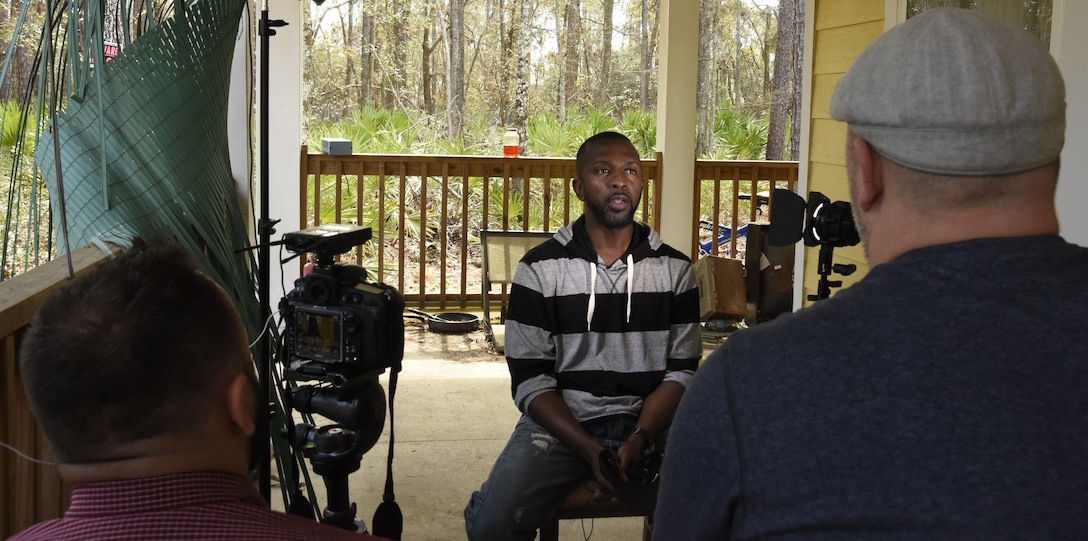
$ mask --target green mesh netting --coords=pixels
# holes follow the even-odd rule
[[[118,56],[96,69],[80,96],[70,96],[66,107],[57,114],[59,152],[55,152],[52,133],[41,134],[34,159],[51,192],[58,253],[88,244],[110,242],[127,247],[135,236],[155,237],[172,236],[201,259],[214,278],[230,292],[252,331],[259,325],[251,252],[237,252],[250,244],[243,203],[230,164],[226,121],[232,61],[236,46],[249,47],[238,31],[246,0],[204,0],[175,6],[174,16],[159,23],[126,46]],[[64,184],[64,208],[59,208],[59,185]],[[57,160],[60,164],[61,182],[57,181]]]

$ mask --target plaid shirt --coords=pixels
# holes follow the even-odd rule
[[[222,540],[373,540],[378,538],[354,533],[270,510],[257,490],[243,478],[225,473],[197,472],[138,479],[82,484],[73,488],[70,506],[63,518],[43,522],[15,535],[9,541],[38,540]]]

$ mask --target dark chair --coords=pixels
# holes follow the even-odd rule
[[[560,507],[555,518],[539,530],[539,541],[558,541],[559,520],[628,517],[645,516],[639,511],[634,509],[619,501],[594,501],[593,496],[596,486],[596,480],[586,480],[578,485],[568,493]],[[643,541],[650,541],[651,531],[648,520],[644,519],[643,524]]]

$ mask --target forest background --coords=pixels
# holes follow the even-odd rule
[[[321,137],[352,138],[356,152],[501,155],[501,136],[508,127],[519,130],[522,156],[571,156],[585,137],[603,129],[616,129],[630,136],[644,157],[652,157],[656,139],[656,110],[659,1],[655,0],[454,0],[431,2],[424,0],[330,0],[320,5],[309,3],[305,40],[305,109],[311,148],[320,148]],[[791,120],[799,109],[804,0],[701,0],[697,154],[705,159],[797,159],[798,129]]]
[[[500,155],[504,130],[515,127],[520,135],[522,156],[572,157],[584,138],[603,129],[627,133],[644,157],[652,157],[655,150],[659,0],[328,0],[304,4],[304,142],[319,150],[321,137],[351,138],[355,152],[397,154]],[[797,159],[798,125],[790,120],[799,112],[803,14],[804,0],[701,0],[699,68],[697,98],[698,156],[707,159]],[[27,108],[40,87],[45,2],[29,3],[20,22],[25,0],[5,0],[0,6],[0,48],[6,70],[0,84],[3,129],[0,133],[0,168],[7,178],[0,186],[4,227],[0,281],[56,256],[49,191],[33,165],[36,131]],[[122,22],[111,21],[108,8],[105,27],[106,55],[119,52],[109,42],[121,43]],[[157,21],[172,16],[172,0],[154,0],[148,6]],[[138,18],[127,23],[135,36],[150,23]],[[384,216],[358,220],[389,227]],[[141,18],[146,11],[129,10]]]

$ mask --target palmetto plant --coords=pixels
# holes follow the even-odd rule
[[[640,110],[633,110],[625,113],[620,125],[620,131],[627,135],[643,158],[649,158],[653,156],[656,148],[656,116],[648,112]]]
[[[561,123],[557,117],[553,115],[536,114],[530,117],[528,123],[528,141],[527,145],[529,154],[535,156],[573,156],[584,138],[580,136],[579,131],[570,124]]]
[[[5,248],[0,256],[0,280],[47,260],[52,250],[48,192],[42,182],[35,176],[32,158],[35,139],[28,132],[29,113],[20,104],[13,102],[0,103],[0,169],[9,173],[7,186],[0,187],[0,192],[6,205],[0,212],[4,226],[2,243]]]
[[[723,103],[717,110],[714,117],[714,141],[713,150],[707,158],[721,160],[759,160],[766,154],[766,143],[769,126],[769,120],[765,117],[755,113],[734,110],[728,103]]]

